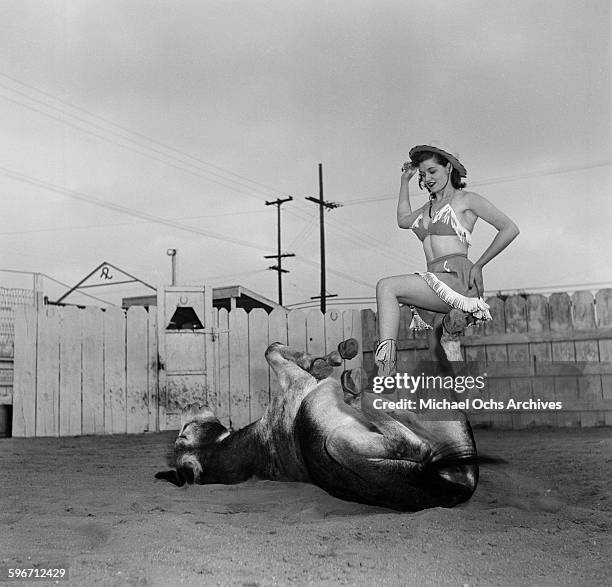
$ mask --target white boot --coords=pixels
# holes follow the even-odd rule
[[[391,339],[386,339],[379,343],[375,352],[375,362],[378,368],[378,376],[384,376],[395,375],[397,371],[397,344],[395,340]]]

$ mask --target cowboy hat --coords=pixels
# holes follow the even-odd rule
[[[446,158],[459,173],[460,177],[467,177],[467,171],[463,164],[459,160],[457,155],[454,155],[447,151],[439,147],[432,145],[418,145],[411,148],[409,152],[409,156],[411,160],[417,153],[424,152],[431,152],[436,153]]]

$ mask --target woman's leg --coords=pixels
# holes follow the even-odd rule
[[[423,309],[447,313],[451,307],[440,299],[426,282],[417,275],[404,275],[385,278],[379,281],[377,285],[377,300],[379,344],[375,352],[375,359],[378,369],[378,374],[382,376],[393,375],[396,371],[397,347],[396,342],[398,334],[400,312],[399,307],[400,303],[413,305]]]
[[[413,274],[383,278],[378,282],[376,291],[377,297],[377,314],[379,341],[390,339],[397,340],[400,312],[399,307],[400,303],[413,305],[423,309],[446,313],[452,308],[440,299],[426,282],[419,276]]]

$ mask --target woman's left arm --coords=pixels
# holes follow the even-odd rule
[[[470,272],[470,286],[475,285],[480,294],[483,294],[484,285],[483,287],[482,269],[486,264],[504,250],[518,235],[520,231],[514,222],[507,216],[486,199],[475,193],[469,192],[466,196],[466,208],[469,208],[477,217],[481,218],[496,228],[498,232],[489,246],[475,263]]]

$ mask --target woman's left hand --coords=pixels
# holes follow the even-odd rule
[[[473,265],[470,270],[469,277],[469,287],[471,288],[475,287],[477,291],[479,297],[482,297],[484,293],[484,285],[482,273],[482,267],[478,265]]]

